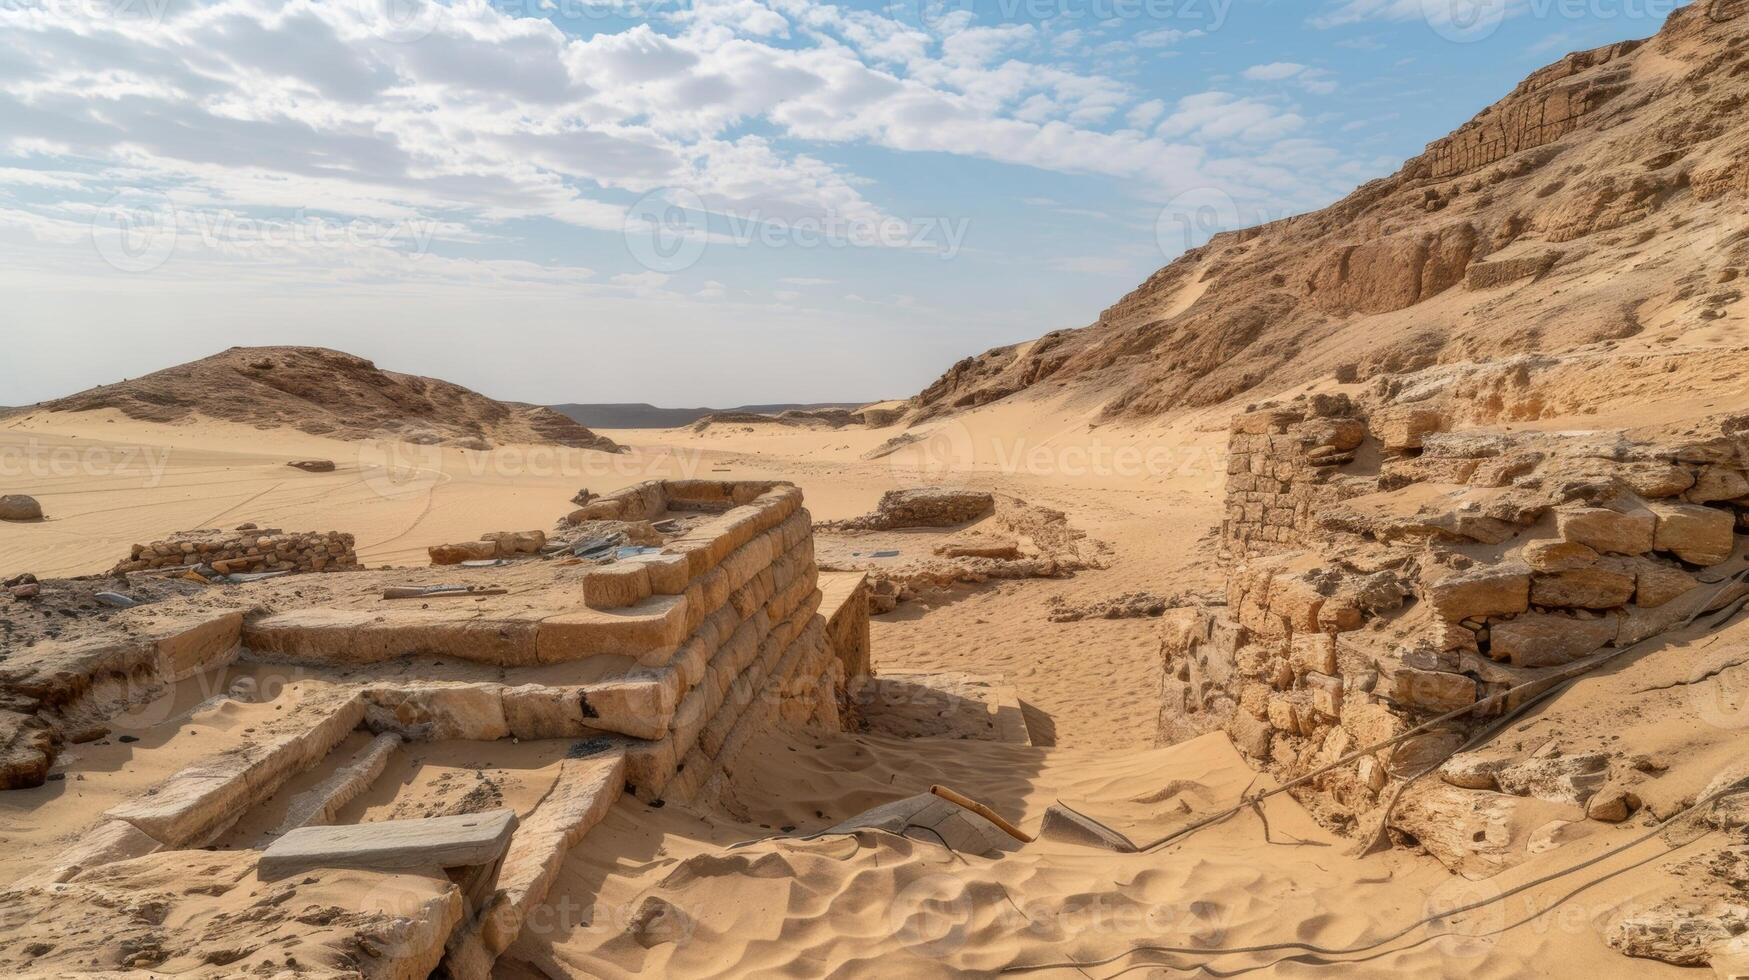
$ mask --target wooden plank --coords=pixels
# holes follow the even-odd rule
[[[314,868],[351,868],[387,871],[467,867],[495,863],[504,853],[518,821],[513,811],[502,808],[488,813],[338,826],[305,827],[289,832],[267,848],[258,864],[258,876],[266,881]]]

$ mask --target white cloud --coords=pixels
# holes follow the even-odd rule
[[[1253,66],[1244,70],[1242,74],[1245,79],[1266,81],[1279,80],[1293,77],[1305,71],[1307,66],[1301,64],[1289,62],[1276,62],[1267,64]]]

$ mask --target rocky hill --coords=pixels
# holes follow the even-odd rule
[[[383,437],[485,450],[504,443],[542,443],[613,452],[621,447],[549,408],[499,401],[447,381],[381,370],[368,360],[338,351],[308,347],[237,348],[138,378],[99,387],[34,407],[36,411],[71,412],[113,409],[143,421],[175,422],[198,417],[352,440]]]
[[[1741,272],[1749,265],[1749,108],[1749,3],[1722,1],[1680,8],[1656,36],[1569,55],[1532,75],[1507,96],[1385,178],[1368,183],[1327,209],[1244,230],[1224,232],[1165,267],[1083,329],[1066,330],[962,360],[912,401],[913,418],[928,418],[1026,392],[1069,390],[1089,393],[1103,402],[1102,417],[1150,416],[1331,377],[1345,382],[1503,356],[1741,344],[1728,329],[1743,319]]]

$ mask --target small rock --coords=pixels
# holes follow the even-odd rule
[[[1617,823],[1627,820],[1640,807],[1640,800],[1636,795],[1622,787],[1610,785],[1598,791],[1587,804],[1587,815],[1590,819],[1602,822]]]
[[[22,495],[0,495],[0,520],[19,522],[41,520],[44,516],[39,502],[30,496]]]
[[[287,466],[302,470],[306,472],[319,473],[334,472],[337,465],[331,460],[321,459],[290,461]]]

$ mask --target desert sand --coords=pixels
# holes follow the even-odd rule
[[[3,528],[3,566],[66,574],[99,572],[124,540],[164,527],[238,523],[353,528],[366,564],[408,564],[426,548],[486,527],[544,524],[580,483],[604,492],[658,474],[795,480],[820,521],[864,514],[884,490],[927,484],[989,489],[1057,509],[1104,547],[1104,566],[1063,578],[949,587],[872,622],[877,670],[998,676],[1020,693],[1033,745],[866,734],[765,735],[746,754],[728,806],[701,810],[622,799],[565,863],[540,915],[499,962],[499,976],[966,975],[1037,965],[1042,975],[1064,975],[1145,942],[1195,949],[1289,944],[1253,954],[1147,954],[1084,970],[1100,977],[1128,968],[1262,969],[1282,974],[1522,976],[1527,963],[1555,963],[1598,976],[1649,976],[1677,968],[1623,957],[1603,945],[1597,926],[1625,896],[1666,886],[1681,863],[1659,840],[1453,921],[1392,934],[1439,909],[1491,896],[1616,843],[1598,832],[1483,883],[1456,878],[1431,857],[1395,850],[1362,859],[1285,795],[1151,855],[1117,855],[1047,840],[997,860],[953,853],[931,843],[872,834],[807,841],[765,840],[787,828],[802,834],[941,782],[971,795],[1032,830],[1048,804],[1062,800],[1143,841],[1270,784],[1218,732],[1167,748],[1155,745],[1161,665],[1156,618],[1048,620],[1051,603],[1095,604],[1136,591],[1219,593],[1222,583],[1209,546],[1221,516],[1224,422],[1216,412],[1154,426],[1092,426],[1088,409],[1064,400],[1007,403],[957,417],[930,437],[876,461],[861,458],[888,439],[887,431],[803,431],[772,425],[604,433],[632,447],[629,455],[579,454],[557,472],[514,473],[518,449],[433,455],[441,474],[410,477],[379,494],[379,460],[346,460],[359,446],[207,422],[169,427],[91,414],[5,428],[8,446],[170,449],[160,482],[123,472],[27,484],[51,515],[47,524]],[[208,754],[243,743],[297,696],[297,678],[241,664],[133,710],[141,741],[71,747],[62,760],[68,779],[4,795],[4,877],[15,878],[104,809]],[[552,747],[437,742],[408,753],[342,819],[366,821],[441,812],[472,791],[525,813],[549,790],[559,761]],[[653,897],[683,910],[684,941],[643,946],[628,925]],[[322,776],[313,772],[228,833],[225,849],[264,840],[290,797]],[[241,678],[289,690],[270,705],[217,699]],[[332,475],[287,470],[285,460],[313,455],[345,460]],[[357,733],[335,752],[342,765],[369,741]],[[1123,449],[1168,450],[1133,466]]]
[[[1749,709],[1749,415],[1743,100],[1749,18],[1684,7],[1655,38],[1569,54],[1388,177],[1320,212],[1220,236],[1153,275],[1091,325],[960,360],[917,397],[849,411],[708,417],[681,428],[589,432],[553,415],[318,349],[239,350],[0,417],[0,493],[29,495],[43,512],[0,523],[0,967],[24,975],[592,977],[941,976],[1740,976],[1749,974]]]

